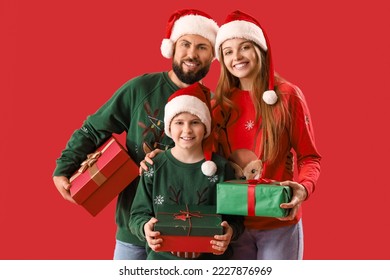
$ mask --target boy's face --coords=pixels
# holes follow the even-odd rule
[[[206,76],[208,72],[213,59],[213,48],[210,42],[205,38],[201,36],[197,35],[184,35],[178,39],[175,46],[175,50],[173,60],[173,69],[176,75],[181,82],[188,84],[192,84],[199,81]]]
[[[175,147],[188,150],[189,149],[193,150],[198,149],[202,149],[202,143],[206,130],[205,126],[197,116],[186,112],[182,112],[184,113],[180,113],[173,118],[170,125],[170,131],[172,138],[175,143]]]

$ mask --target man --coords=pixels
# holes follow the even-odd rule
[[[143,75],[130,80],[126,83],[95,113],[87,118],[82,127],[74,132],[57,162],[53,177],[54,184],[63,197],[68,201],[75,202],[71,197],[69,191],[70,186],[69,179],[89,153],[93,152],[110,137],[112,133],[120,134],[127,131],[126,144],[130,157],[137,163],[144,159],[145,153],[156,148],[165,149],[173,145],[172,140],[164,135],[164,107],[170,95],[179,89],[186,87],[202,79],[207,74],[214,57],[214,47],[218,24],[208,15],[200,10],[178,10],[169,18],[166,37],[161,44],[161,52],[164,57],[172,59],[172,67],[170,71]],[[139,180],[137,177],[118,197],[116,212],[116,221],[117,227],[114,259],[146,259],[145,244],[131,233],[128,227],[131,206]]]

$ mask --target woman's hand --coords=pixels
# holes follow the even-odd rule
[[[214,240],[210,241],[211,245],[212,243],[212,248],[218,252],[214,252],[215,255],[220,255],[224,253],[228,247],[229,243],[230,245],[231,238],[233,234],[233,230],[228,223],[229,222],[224,221],[220,224],[224,229],[225,233],[222,235],[214,235]]]
[[[144,160],[143,159],[140,163],[139,172],[140,177],[142,175],[144,171],[148,171],[148,165],[147,167],[146,162],[150,164],[151,165],[153,165],[153,161],[152,158],[153,158],[158,154],[161,152],[164,152],[160,149],[156,149],[148,153],[146,153]]]
[[[292,181],[284,181],[279,183],[281,184],[279,185],[285,186],[289,186],[292,188],[293,194],[291,201],[288,203],[283,203],[279,206],[284,209],[290,209],[290,213],[287,217],[279,218],[279,220],[283,221],[287,221],[292,220],[294,219],[302,202],[307,198],[307,192],[304,186],[296,182]]]
[[[154,224],[158,222],[158,220],[157,219],[153,217],[144,225],[144,231],[146,240],[150,248],[154,251],[161,247],[161,243],[163,242],[162,238],[159,238],[160,234],[161,233],[157,231],[153,231],[154,227]]]

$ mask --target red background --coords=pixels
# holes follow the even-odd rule
[[[272,45],[275,68],[283,76],[300,86],[305,94],[311,111],[318,148],[323,156],[322,171],[315,194],[304,205],[305,259],[390,259],[389,237],[390,233],[388,204],[390,191],[387,174],[390,157],[388,129],[388,90],[385,85],[389,66],[388,12],[379,1],[323,1],[179,1],[141,1],[136,4],[127,0],[105,1],[0,0],[0,41],[1,138],[0,149],[1,178],[0,205],[0,259],[112,259],[115,229],[114,216],[115,201],[96,217],[91,217],[83,208],[64,201],[55,188],[51,178],[56,159],[73,131],[80,126],[87,115],[94,112],[127,80],[143,73],[170,69],[170,60],[163,59],[159,50],[168,18],[175,9],[193,7],[209,12],[220,24],[229,12],[238,9],[249,12],[259,20],[267,31]],[[205,83],[214,89],[220,65],[215,61]]]

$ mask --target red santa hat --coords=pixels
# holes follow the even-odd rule
[[[208,88],[197,82],[185,88],[180,89],[173,93],[168,100],[168,102],[165,106],[164,119],[164,127],[165,133],[168,137],[172,137],[170,131],[170,125],[173,118],[180,113],[187,112],[197,116],[205,126],[206,129],[203,142],[203,149],[206,161],[201,166],[202,171],[206,176],[210,176],[214,175],[217,169],[216,164],[211,161],[212,151],[212,147],[210,139],[205,139],[211,134],[212,126],[211,114],[210,95],[210,91]]]
[[[227,16],[223,25],[219,29],[216,39],[215,48],[216,58],[220,61],[219,53],[219,49],[223,42],[229,39],[236,38],[241,38],[250,40],[257,44],[261,48],[268,53],[269,61],[269,74],[268,89],[263,94],[263,99],[265,103],[272,105],[276,103],[278,98],[274,89],[274,72],[270,45],[269,40],[265,31],[257,20],[251,16],[240,11],[236,10]]]
[[[166,58],[170,58],[173,56],[174,46],[175,42],[183,35],[190,34],[199,35],[209,40],[214,48],[215,42],[215,38],[218,30],[218,26],[216,22],[207,14],[201,11],[193,9],[184,9],[182,10],[178,10],[169,18],[166,31],[166,37],[162,41],[161,47],[161,51],[162,55]]]

